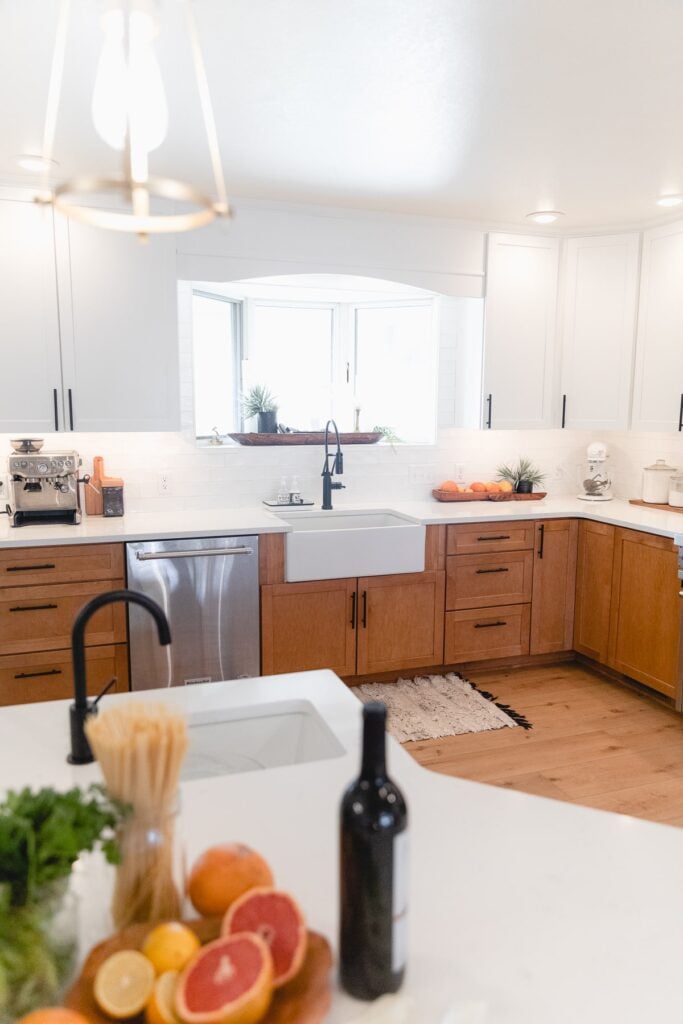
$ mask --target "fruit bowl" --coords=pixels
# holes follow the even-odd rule
[[[269,1009],[259,1024],[323,1024],[328,1014],[331,1002],[331,982],[332,954],[328,942],[322,935],[309,930],[306,955],[302,967],[292,980],[276,991]],[[66,997],[64,1004],[67,1008],[79,1011],[93,1024],[111,1024],[111,1020],[101,1012],[94,998],[93,983],[99,966],[115,952],[130,949],[140,949],[154,924],[135,924],[110,937],[93,948],[87,958],[80,975]],[[196,919],[184,922],[198,937],[203,945],[219,937],[221,926],[221,917]],[[130,1024],[142,1024],[144,1017],[129,1018]]]

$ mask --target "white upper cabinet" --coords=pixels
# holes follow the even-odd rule
[[[569,239],[566,244],[563,281],[561,425],[569,429],[622,430],[628,427],[633,368],[636,319],[640,235],[634,234]]]
[[[552,427],[554,367],[556,336],[559,241],[553,238],[499,234],[490,234],[488,242],[485,328],[483,423],[485,427],[522,429]]]
[[[63,426],[62,389],[52,210],[40,207],[31,201],[0,199],[0,342],[2,354],[2,371],[0,375],[0,432],[45,434]]]
[[[153,236],[147,244],[141,244],[135,235],[100,230],[74,222],[60,222],[57,243],[66,426],[78,431],[161,431],[179,429],[177,298],[174,236]]]
[[[634,430],[651,431],[674,431],[683,429],[683,221],[644,232],[638,325],[632,425]]]

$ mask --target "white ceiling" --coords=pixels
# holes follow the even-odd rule
[[[683,191],[683,0],[195,0],[230,195],[436,215],[522,226],[524,214],[539,207],[563,209],[566,229],[635,224],[667,217],[653,202],[660,192]],[[57,0],[0,0],[0,178],[17,180],[10,156],[40,147]],[[75,0],[55,154],[64,173],[113,170],[116,157],[94,134],[88,108],[99,47],[99,0]],[[171,126],[168,139],[152,158],[152,170],[210,186],[206,148],[184,32],[181,3],[163,0],[165,30],[158,43],[169,99]]]

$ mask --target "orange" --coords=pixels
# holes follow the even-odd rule
[[[487,492],[494,493],[500,493],[501,489],[497,483],[493,482],[489,482],[486,486]]]
[[[273,987],[278,988],[290,981],[298,972],[303,964],[307,947],[307,928],[302,912],[293,897],[287,893],[270,888],[257,888],[249,891],[239,898],[228,910],[222,925],[222,935],[248,932],[258,935],[268,944],[273,961]]]
[[[508,481],[504,480],[499,482],[498,486],[500,491],[506,493],[511,493],[513,490],[513,485]]]
[[[46,1008],[36,1010],[21,1018],[16,1024],[89,1024],[88,1020],[83,1015],[76,1011],[58,1007]]]
[[[102,963],[96,973],[93,986],[93,995],[98,1006],[105,1014],[114,1019],[121,1020],[138,1015],[144,1009],[153,991],[155,982],[155,973],[151,962],[140,952],[133,950],[123,950],[113,954]]]
[[[205,946],[183,972],[178,981],[175,998],[176,1013],[185,1024],[255,1024],[265,1016],[271,1001],[273,990],[273,963],[269,947],[261,937],[255,934],[242,933],[223,937]]]
[[[454,481],[450,480],[446,480],[441,484],[439,489],[445,491],[454,492],[458,492],[460,489],[458,484]]]
[[[141,952],[149,959],[153,966],[157,975],[170,971],[181,971],[200,948],[200,943],[195,933],[186,926],[177,922],[168,922],[156,926],[147,936],[141,948]]]
[[[470,485],[471,491],[476,492],[485,492],[487,489],[487,484],[480,482],[474,482]]]
[[[274,880],[270,867],[261,855],[244,844],[230,843],[209,848],[201,855],[192,867],[187,884],[188,895],[195,909],[203,916],[223,915],[235,900],[249,889],[260,886],[273,886]]]
[[[156,980],[153,992],[145,1010],[145,1019],[148,1024],[181,1024],[180,1020],[175,1011],[175,996],[179,973],[175,971],[165,971]]]

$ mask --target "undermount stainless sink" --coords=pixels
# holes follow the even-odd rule
[[[225,711],[196,712],[188,716],[190,744],[180,777],[185,781],[317,761],[342,756],[346,752],[311,702],[304,700],[274,702]]]
[[[365,511],[343,510],[285,513],[275,513],[292,529],[286,536],[286,560],[285,577],[288,582],[293,582],[403,573],[422,572],[425,566],[425,527],[412,517],[386,509]]]

